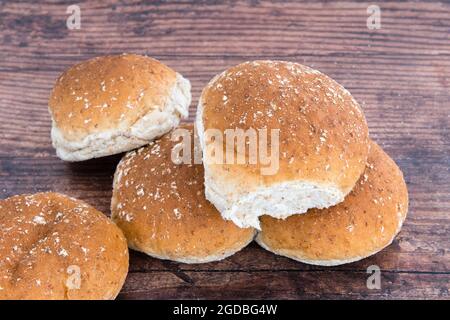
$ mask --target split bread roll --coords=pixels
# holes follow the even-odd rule
[[[354,186],[364,169],[368,152],[368,130],[365,118],[358,104],[347,90],[332,79],[316,70],[296,63],[280,61],[254,61],[240,64],[225,71],[210,81],[203,91],[198,106],[196,122],[203,153],[205,172],[206,198],[212,202],[226,219],[230,219],[241,227],[251,226],[259,228],[259,216],[268,215],[278,218],[285,218],[290,215],[306,212],[310,208],[325,208],[341,202]],[[212,139],[207,134],[220,132],[224,137],[220,146],[225,154],[238,156],[237,142],[233,147],[225,137],[227,130],[236,128],[247,130],[260,130],[259,141],[264,135],[263,129],[267,129],[267,153],[275,152],[275,170],[271,172],[270,165],[261,161],[262,148],[258,146],[258,162],[254,165],[247,156],[244,163],[217,162],[217,135]],[[278,129],[279,139],[272,140]],[[277,151],[275,143],[279,146]]]
[[[114,299],[118,294],[125,280],[128,269],[128,250],[125,238],[120,229],[103,214],[84,202],[56,193],[40,193],[32,195],[19,195],[0,201],[0,299],[40,299]]]
[[[135,250],[143,252],[153,257],[187,263],[202,263],[224,259],[240,250],[253,240],[255,232],[252,228],[242,229],[231,222],[224,220],[214,206],[204,198],[203,168],[201,164],[178,164],[179,157],[172,158],[172,150],[176,151],[180,142],[173,141],[170,133],[138,150],[130,152],[122,159],[115,173],[111,209],[113,219],[123,231],[128,241],[129,247]],[[180,127],[185,133],[186,150],[192,150],[193,125]]]
[[[178,125],[181,118],[187,118],[191,99],[190,82],[179,74],[159,61],[148,57],[132,54],[121,54],[123,55],[105,56],[85,61],[71,67],[60,76],[55,85],[49,100],[49,110],[53,119],[51,134],[52,140],[58,156],[63,160],[72,161],[80,161],[119,153],[137,148],[162,135]]]
[[[407,189],[402,173],[393,160],[376,144],[372,141],[367,165],[364,173],[353,190],[342,203],[327,209],[311,209],[305,214],[291,216],[284,220],[275,219],[268,216],[261,217],[261,231],[258,235],[256,241],[264,248],[274,253],[302,262],[315,265],[332,266],[353,262],[375,254],[390,244],[401,228],[408,212],[408,196]]]

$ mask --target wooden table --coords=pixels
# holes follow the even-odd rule
[[[364,109],[372,138],[382,145],[404,171],[410,194],[410,211],[403,230],[390,247],[375,256],[356,263],[333,268],[313,267],[270,254],[254,244],[225,261],[200,265],[188,265],[158,260],[133,252],[128,278],[119,297],[127,299],[180,298],[239,298],[312,299],[335,298],[377,299],[408,298],[449,299],[450,263],[450,4],[425,2],[376,3],[381,7],[381,29],[369,30],[366,24],[368,3],[313,1],[302,3],[295,1],[209,1],[170,3],[163,1],[145,4],[137,1],[77,1],[81,9],[81,30],[68,30],[66,8],[73,1],[29,1],[18,3],[0,1],[0,198],[22,193],[54,190],[81,198],[109,215],[112,175],[121,156],[116,156],[73,164],[61,161],[56,157],[50,141],[50,119],[47,109],[47,99],[56,78],[65,69],[76,62],[99,55],[127,52],[147,54],[163,61],[190,79],[193,86],[193,101],[189,120],[193,119],[200,90],[216,73],[245,60],[272,58],[295,61],[314,67],[330,75],[350,90]],[[381,267],[381,290],[371,290],[366,287],[367,269],[371,264]]]

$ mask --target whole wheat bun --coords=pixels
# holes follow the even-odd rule
[[[353,190],[342,203],[328,209],[311,209],[305,214],[291,216],[284,220],[275,219],[266,215],[261,218],[261,231],[258,235],[256,240],[261,246],[270,251],[305,263],[317,265],[332,266],[353,262],[375,254],[390,244],[400,230],[408,212],[408,196],[407,189],[402,173],[393,160],[376,144],[372,142],[369,156],[365,171]]]
[[[130,152],[122,159],[115,173],[111,209],[113,219],[123,231],[128,241],[129,248],[143,252],[153,257],[187,263],[202,263],[224,259],[245,247],[254,238],[255,232],[252,228],[241,229],[229,221],[224,220],[214,206],[205,199],[203,181],[203,166],[199,164],[175,164],[172,160],[171,151],[178,142],[173,140],[170,133],[138,150]],[[193,129],[191,124],[181,127],[186,130],[187,135],[192,138]]]
[[[0,299],[115,299],[125,280],[128,269],[128,250],[125,238],[118,227],[100,212],[83,202],[57,193],[40,193],[32,195],[19,195],[0,201]]]
[[[240,227],[251,226],[259,228],[258,217],[265,214],[278,218],[285,218],[290,215],[306,212],[310,208],[324,208],[341,202],[354,186],[364,169],[369,148],[367,123],[358,104],[347,90],[327,76],[313,69],[296,63],[280,61],[253,61],[234,66],[212,79],[203,91],[198,105],[196,122],[203,153],[205,172],[206,198],[212,202],[226,219],[231,219]],[[279,130],[279,169],[273,174],[262,174],[261,161],[253,165],[246,159],[246,164],[227,164],[215,163],[207,148],[217,143],[205,138],[207,130],[215,130],[224,133],[228,129],[256,129]],[[232,153],[237,154],[237,149],[230,148]]]
[[[132,54],[97,57],[72,66],[59,77],[49,98],[49,110],[53,119],[51,135],[58,157],[68,161],[80,161],[128,151],[144,145],[167,132],[178,125],[181,118],[187,118],[191,99],[190,82],[162,63],[149,57]]]

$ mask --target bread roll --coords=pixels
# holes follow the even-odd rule
[[[63,73],[58,79],[50,96],[49,107],[53,122],[51,134],[53,143],[59,158],[69,161],[80,161],[128,151],[146,144],[177,126],[181,118],[187,118],[191,97],[189,81],[159,61],[148,57],[131,54],[98,57],[75,65]]]
[[[311,209],[305,214],[291,216],[284,220],[275,219],[268,216],[261,217],[261,231],[257,237],[257,242],[263,247],[272,252],[309,264],[331,266],[354,262],[374,254],[389,245],[400,230],[408,212],[408,194],[402,173],[391,158],[377,145],[372,141],[367,165],[364,173],[353,190],[342,203],[328,209]]]
[[[124,236],[119,228],[100,212],[83,202],[57,193],[40,193],[32,195],[19,195],[0,201],[0,299],[115,299],[125,280],[128,269],[128,250]]]
[[[212,79],[203,91],[198,106],[196,122],[203,151],[205,174],[206,198],[212,202],[226,219],[230,219],[241,227],[251,226],[259,228],[258,217],[265,214],[278,218],[285,218],[290,215],[306,212],[310,208],[325,208],[341,202],[354,186],[364,169],[369,147],[367,123],[358,104],[348,91],[329,77],[311,68],[295,63],[280,61],[254,61],[244,63],[231,68]],[[216,145],[218,140],[208,139],[208,132],[217,131],[226,136],[226,130],[235,129],[260,130],[259,140],[265,136],[261,129],[267,129],[267,141],[271,141],[268,150],[277,151],[271,139],[279,129],[278,153],[274,159],[279,159],[278,170],[269,173],[262,171],[268,167],[261,159],[263,148],[258,147],[258,161],[254,165],[247,156],[244,163],[217,162],[209,151],[209,147]],[[227,142],[222,142],[225,154],[238,155],[237,143],[233,147]]]
[[[255,233],[253,229],[241,229],[229,221],[224,220],[214,206],[205,199],[203,181],[203,166],[199,164],[176,164],[172,159],[172,149],[179,143],[171,140],[171,133],[145,147],[127,154],[120,163],[115,174],[114,181],[112,203],[112,218],[123,231],[128,241],[129,247],[157,258],[189,263],[202,263],[224,259],[243,248],[252,241]],[[192,125],[182,127],[192,139]],[[192,144],[188,142],[187,149],[191,148]]]

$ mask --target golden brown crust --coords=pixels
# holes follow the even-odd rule
[[[308,67],[295,63],[279,61],[254,61],[244,63],[231,68],[211,81],[203,91],[201,98],[203,126],[205,130],[213,128],[223,132],[229,128],[239,128],[244,129],[255,128],[280,129],[280,168],[277,174],[260,176],[260,165],[210,165],[210,170],[217,176],[224,176],[224,180],[230,181],[238,180],[238,184],[242,183],[264,185],[294,180],[304,180],[338,187],[345,193],[349,192],[363,171],[368,152],[368,130],[365,118],[358,104],[346,89],[327,76]]]
[[[125,130],[153,109],[157,110],[163,107],[171,89],[176,81],[176,72],[157,60],[144,56],[132,54],[123,54],[94,58],[72,66],[59,77],[49,99],[49,108],[56,126],[62,133],[65,139],[72,141],[78,141],[91,134],[111,130]]]
[[[99,211],[81,201],[56,193],[39,193],[32,195],[19,195],[0,201],[0,299],[113,299],[120,291],[128,271],[128,251],[125,238],[119,228]]]
[[[376,143],[372,142],[366,169],[355,187],[342,203],[327,209],[312,209],[304,214],[291,216],[284,220],[279,220],[266,216],[261,217],[262,232],[258,235],[258,241],[271,251],[305,262],[321,264],[328,264],[333,265],[358,260],[373,254],[379,251],[391,243],[395,236],[399,231],[408,211],[408,194],[402,173],[395,163]]]
[[[112,204],[112,218],[124,232],[130,247],[156,257],[191,263],[218,260],[238,251],[253,239],[254,229],[240,229],[231,222],[223,220],[219,212],[205,199],[203,180],[203,166],[199,164],[174,164],[171,159],[171,150],[177,142],[171,141],[171,133],[145,147],[127,154],[120,163],[115,174]],[[191,135],[193,131],[192,124],[181,127],[189,130]]]

